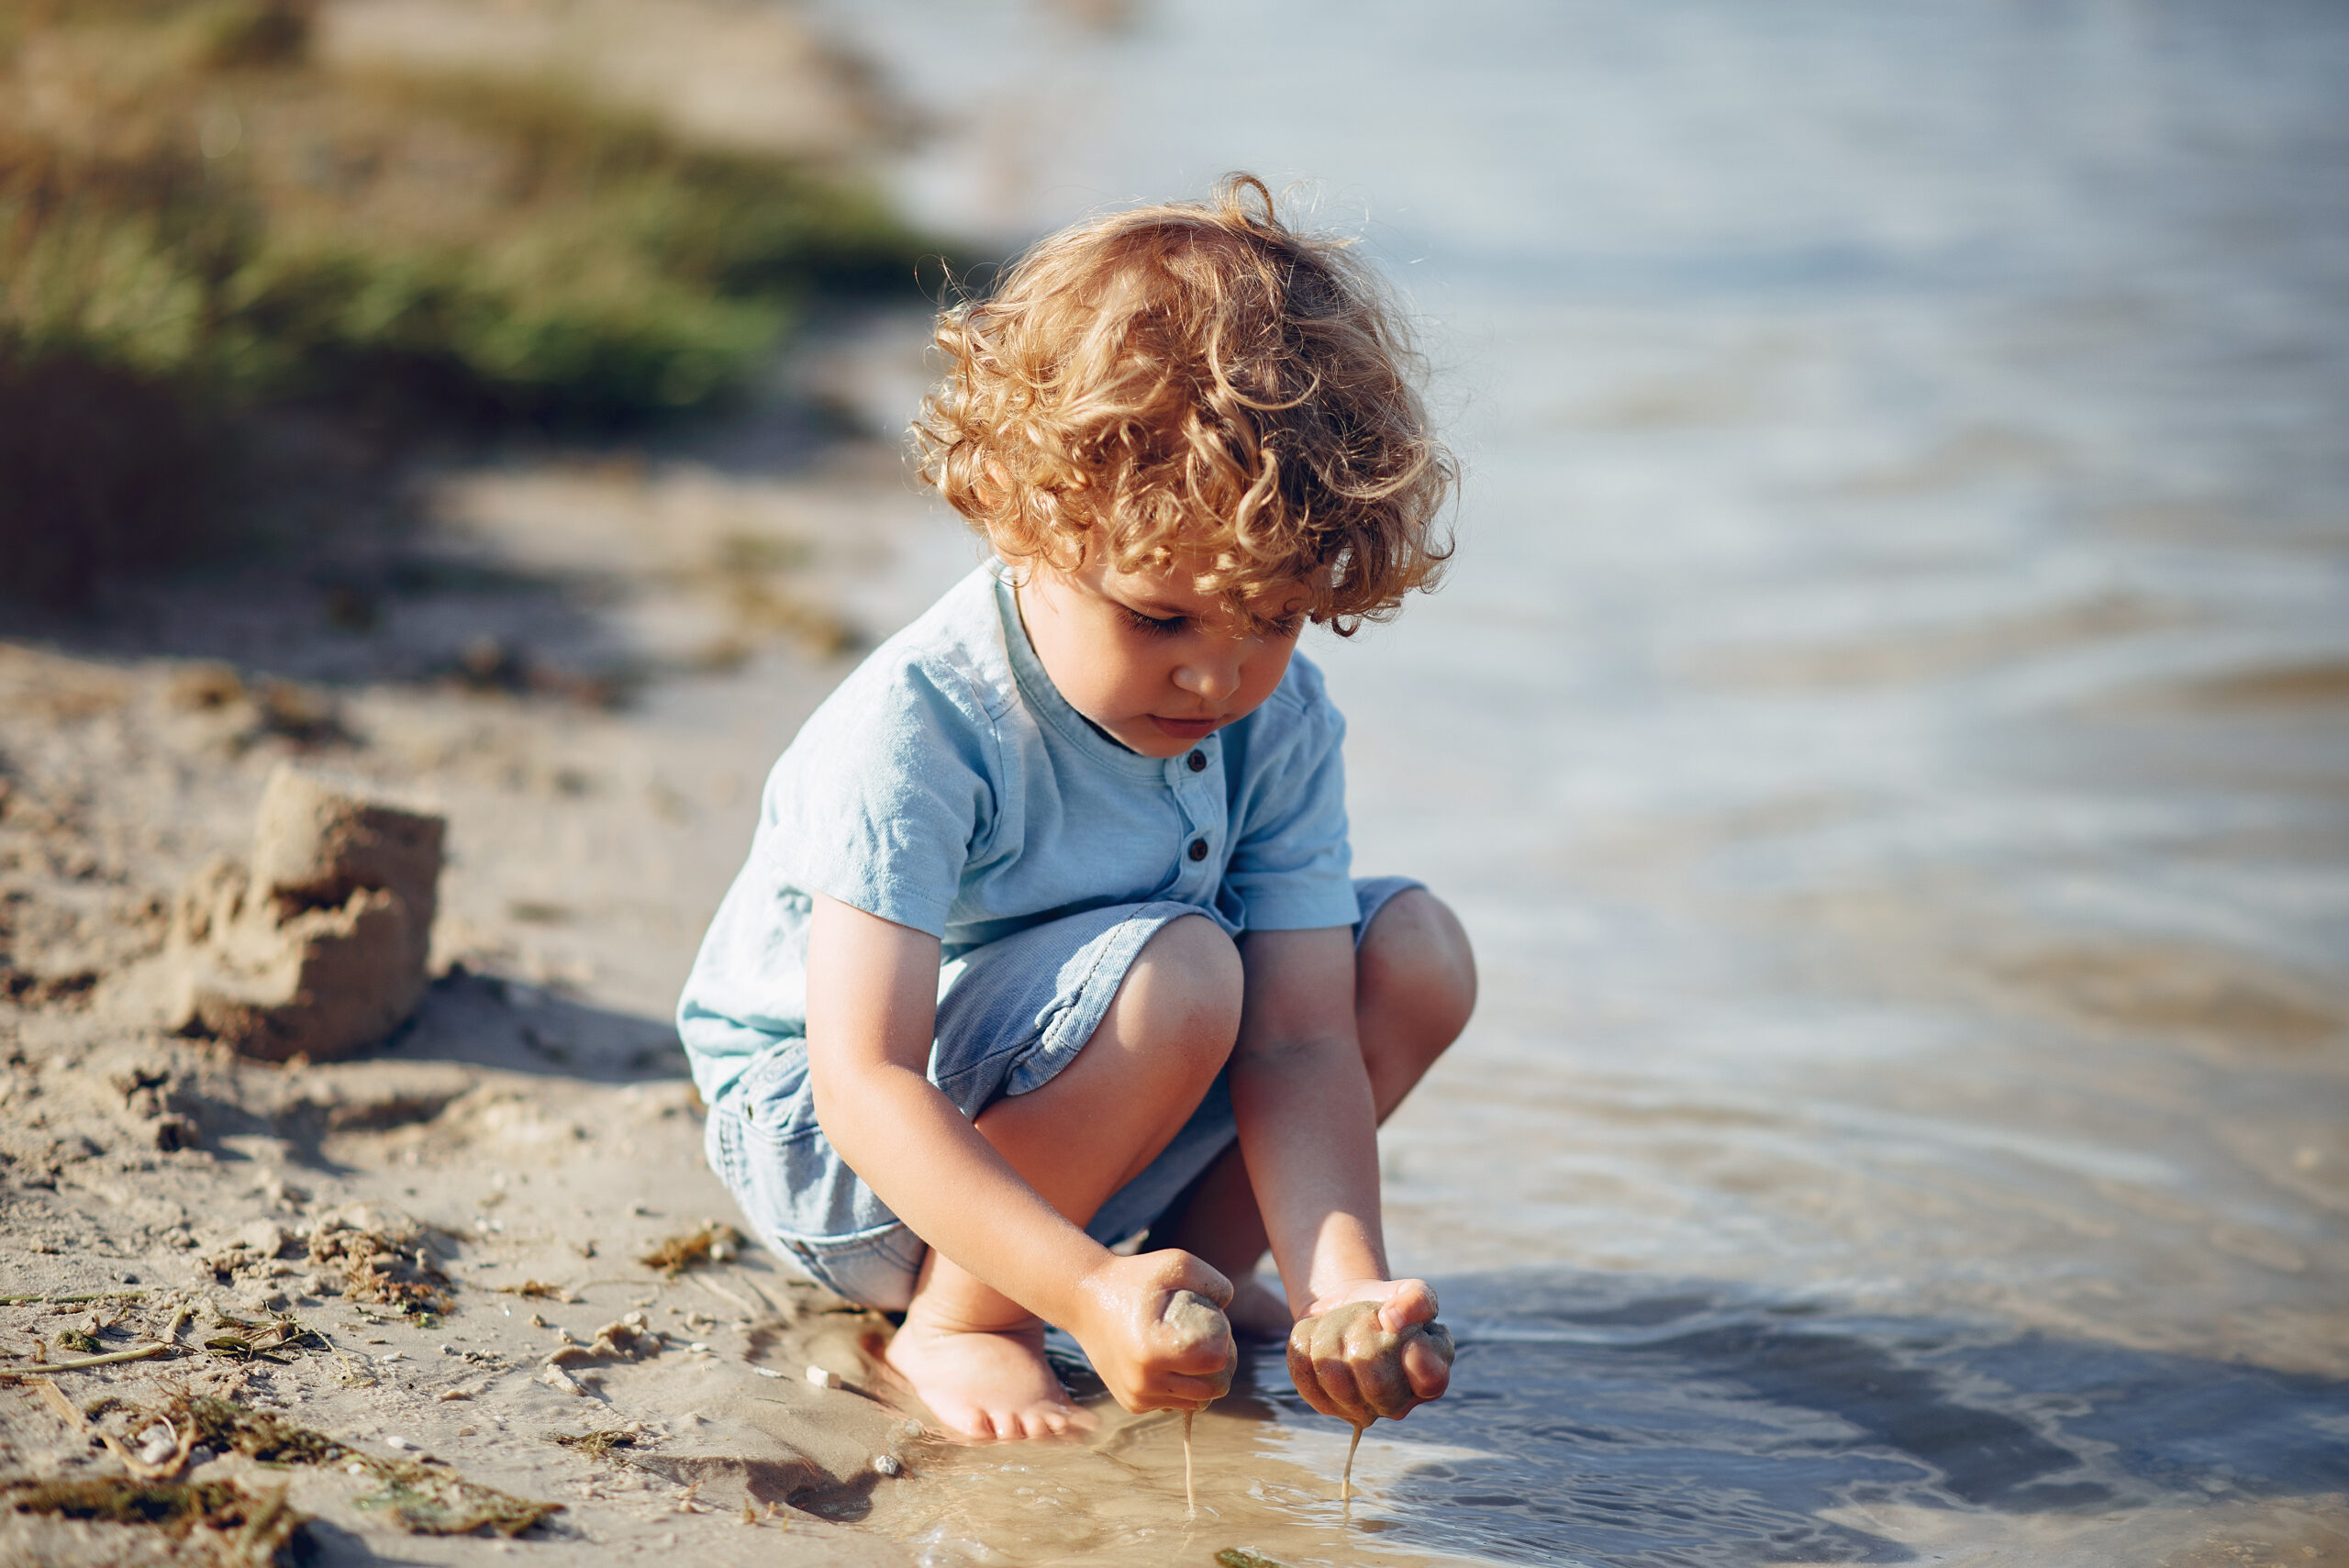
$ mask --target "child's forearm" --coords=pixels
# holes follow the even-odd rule
[[[1358,1050],[1351,1040],[1324,1039],[1250,1051],[1234,1058],[1230,1083],[1242,1153],[1293,1312],[1299,1312],[1341,1284],[1387,1277],[1380,1211],[1374,1104]]]
[[[1300,1311],[1338,1286],[1386,1277],[1380,1217],[1375,1105],[1354,1025],[1354,948],[1348,928],[1253,932],[1241,940],[1245,987],[1240,1031],[1230,1064],[1230,1086],[1242,1155],[1291,1307]]]
[[[859,1064],[816,1073],[816,1105],[819,1124],[842,1158],[919,1237],[977,1277],[1045,1319],[1074,1330],[1084,1309],[1083,1281],[1112,1258],[1110,1252],[1048,1205],[1004,1160],[948,1098],[920,1073],[891,1064]]]
[[[817,1119],[839,1154],[924,1241],[1024,1307],[1076,1332],[1084,1280],[1110,1261],[1110,1254],[1051,1207],[999,1154],[925,1074],[935,1025],[939,939],[818,896],[810,940],[807,1045]]]

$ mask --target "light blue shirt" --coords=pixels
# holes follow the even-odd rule
[[[1229,931],[1341,928],[1355,921],[1341,750],[1344,727],[1313,663],[1299,655],[1262,706],[1170,760],[1141,757],[1095,728],[1059,695],[1036,656],[998,564],[981,567],[863,662],[807,720],[770,773],[750,855],[714,917],[679,1003],[679,1029],[699,1091],[712,1103],[757,1051],[804,1034],[810,894],[819,894],[941,938],[948,978],[959,954],[1048,920],[1101,906],[1162,900],[1191,904]]]

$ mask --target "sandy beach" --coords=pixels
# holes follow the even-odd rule
[[[539,457],[417,482],[443,527],[409,578],[499,573],[490,586],[390,591],[377,632],[359,640],[328,626],[311,582],[384,563],[317,558],[156,589],[50,643],[0,653],[7,1064],[0,1187],[0,1465],[14,1474],[120,1473],[99,1435],[135,1454],[174,1399],[217,1395],[384,1460],[418,1460],[517,1497],[562,1506],[528,1537],[621,1555],[677,1543],[713,1561],[897,1561],[876,1539],[840,1532],[926,1451],[869,1355],[880,1323],[791,1281],[759,1249],[730,1246],[731,1201],[702,1162],[698,1109],[665,1011],[746,835],[762,769],[845,655],[810,652],[853,632],[783,630],[711,563],[748,553],[795,563],[761,580],[814,604],[887,606],[907,508],[891,450],[845,439],[791,482],[731,477],[707,462],[584,465]],[[445,816],[449,846],[425,1002],[388,1043],[348,1062],[272,1064],[170,1033],[156,1001],[176,890],[214,856],[246,857],[268,774],[290,762]],[[195,1452],[172,1473],[288,1493],[331,1560],[485,1560],[503,1538],[402,1539],[345,1462],[270,1471],[244,1455]],[[727,645],[627,708],[579,673],[622,639],[602,606],[622,602],[640,626],[673,622]],[[17,1560],[127,1562],[139,1529],[8,1516],[0,1524]],[[373,1237],[419,1288],[412,1300],[353,1285],[328,1237]],[[721,1254],[668,1273],[640,1258],[716,1224]],[[464,651],[486,638],[551,692],[463,666]],[[349,682],[355,640],[380,674],[455,660],[441,676]],[[256,663],[342,679],[245,681]],[[532,560],[531,526],[553,517],[555,555]],[[140,646],[240,651],[237,665]],[[126,1350],[151,1353],[109,1364],[68,1363]],[[45,1391],[92,1415],[83,1431]]]

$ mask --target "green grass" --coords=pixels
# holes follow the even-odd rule
[[[817,293],[910,287],[925,245],[863,184],[781,159],[701,148],[556,83],[326,73],[306,62],[306,9],[291,0],[0,0],[0,545],[28,563],[16,585],[43,599],[72,601],[120,566],[172,563],[202,548],[202,521],[184,501],[215,478],[233,422],[254,409],[295,399],[482,424],[613,425],[708,406],[744,384]],[[168,546],[175,505],[190,548]]]

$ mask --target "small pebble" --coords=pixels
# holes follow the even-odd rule
[[[875,1457],[873,1462],[874,1469],[883,1476],[895,1477],[900,1473],[901,1466],[900,1462],[893,1455],[885,1453]]]
[[[125,1272],[120,1275],[121,1283],[128,1284],[136,1284],[139,1283],[139,1277],[136,1273]]]
[[[839,1374],[818,1365],[811,1364],[806,1370],[806,1380],[813,1386],[824,1389],[836,1389],[841,1387],[843,1381]]]
[[[707,1343],[700,1341],[693,1341],[688,1344],[688,1351],[695,1352],[708,1352],[711,1348]]]
[[[384,1440],[387,1446],[399,1451],[415,1451],[419,1446],[408,1439],[395,1435],[387,1435]]]
[[[405,1360],[405,1352],[395,1350],[382,1355],[375,1359],[381,1363],[386,1363]]]
[[[199,1445],[190,1451],[189,1460],[192,1466],[200,1467],[217,1457],[217,1451],[206,1446]]]
[[[753,1371],[763,1377],[777,1379],[783,1378],[785,1374],[779,1371],[764,1367],[752,1367]]]
[[[457,1356],[462,1353],[454,1345],[444,1343],[438,1347],[443,1355]]]

